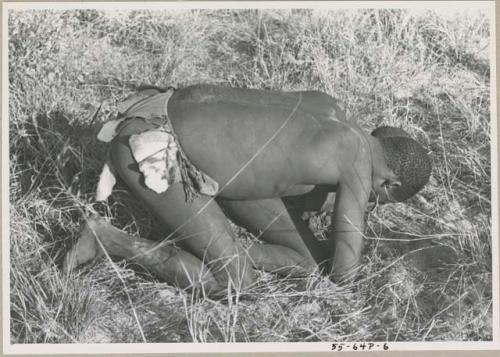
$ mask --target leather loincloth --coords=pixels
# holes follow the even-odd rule
[[[218,193],[218,183],[191,163],[180,146],[167,114],[167,103],[174,90],[170,89],[164,93],[160,93],[156,90],[146,90],[126,99],[118,105],[118,116],[116,120],[112,120],[105,123],[97,136],[98,140],[110,143],[131,120],[139,118],[156,127],[139,133],[131,135],[129,139],[129,144],[134,158],[138,164],[138,168],[144,177],[146,186],[157,193],[164,193],[172,184],[182,182],[186,196],[187,201],[191,200],[198,194],[213,196]],[[109,154],[99,178],[96,195],[96,201],[104,201],[109,197],[116,182],[115,173]]]

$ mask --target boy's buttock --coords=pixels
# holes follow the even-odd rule
[[[219,190],[217,182],[194,166],[185,155],[179,145],[166,112],[166,107],[172,91],[143,98],[140,94],[125,101],[127,109],[123,110],[124,102],[120,103],[118,107],[119,111],[118,119],[105,123],[98,135],[98,139],[105,142],[122,141],[129,147],[132,156],[136,163],[136,169],[143,175],[143,184],[149,189],[159,194],[167,191],[173,184],[180,183],[184,186],[187,201],[193,199],[194,195],[200,194],[210,196],[215,196]],[[116,181],[115,176],[115,168],[121,159],[120,154],[115,152],[114,158],[110,155],[107,159],[100,177],[97,190],[97,201],[105,200],[109,196]]]

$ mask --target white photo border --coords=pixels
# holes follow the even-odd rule
[[[256,2],[248,1],[194,1],[192,2],[3,2],[2,7],[2,80],[2,128],[1,133],[2,153],[2,320],[3,353],[11,354],[109,354],[119,353],[123,354],[148,353],[189,353],[282,352],[328,352],[331,348],[331,342],[291,343],[177,343],[83,344],[41,344],[31,345],[11,344],[10,333],[9,248],[9,153],[8,141],[9,137],[8,105],[9,101],[8,78],[8,33],[7,18],[9,10],[30,9],[114,9],[119,5],[120,10],[139,9],[212,9],[227,8],[231,9],[252,8],[270,9],[291,8],[323,8],[327,9],[350,8],[393,8],[432,9],[448,12],[450,8],[467,7],[483,8],[491,12],[490,30],[491,51],[490,56],[491,80],[490,84],[492,145],[491,155],[492,177],[492,222],[493,288],[493,341],[483,342],[390,342],[391,351],[459,351],[486,350],[493,351],[500,350],[500,330],[499,293],[500,277],[499,269],[498,184],[498,128],[497,117],[496,24],[495,1],[361,1],[357,2],[341,1],[295,1],[291,2],[277,1]]]

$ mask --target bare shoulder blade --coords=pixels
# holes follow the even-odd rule
[[[346,115],[343,103],[339,100],[325,93],[318,91],[305,91],[301,92],[303,98],[302,104],[301,106],[304,111],[310,113],[319,119],[320,118],[332,120],[346,121]]]

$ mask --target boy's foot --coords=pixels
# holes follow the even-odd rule
[[[63,272],[66,273],[80,265],[88,262],[104,254],[99,244],[96,239],[96,235],[98,234],[98,227],[102,218],[95,216],[91,216],[86,221],[77,242],[66,255],[63,264]]]

